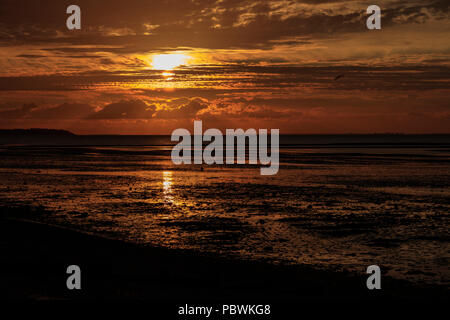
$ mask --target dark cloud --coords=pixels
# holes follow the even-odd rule
[[[119,53],[147,52],[177,47],[218,48],[269,48],[274,46],[274,41],[290,38],[291,44],[302,44],[308,36],[324,37],[343,32],[356,32],[365,30],[366,8],[368,3],[345,1],[229,1],[216,2],[203,0],[191,1],[162,0],[158,1],[130,0],[125,3],[119,0],[109,1],[94,1],[80,0],[76,2],[82,9],[82,29],[76,32],[67,30],[65,26],[66,15],[65,10],[71,1],[59,1],[3,0],[0,4],[0,40],[10,45],[14,43],[53,43],[77,45],[107,45],[116,47],[96,48],[100,51]],[[403,1],[388,1],[380,0],[377,4],[382,7],[384,28],[394,25],[412,23],[422,23],[430,19],[448,19],[449,2],[445,0],[424,0],[419,2]],[[317,6],[326,3],[339,3],[339,5],[327,8]],[[295,5],[304,3],[310,6],[295,9]]]
[[[213,120],[211,119],[220,120],[221,118],[230,119],[261,119],[274,120],[289,119],[293,119],[297,117],[300,117],[304,114],[300,111],[296,110],[292,110],[280,111],[273,108],[261,107],[256,107],[250,104],[248,104],[238,111],[240,112],[230,112],[227,110],[222,110],[218,113],[206,112],[199,117],[203,120]]]
[[[189,88],[181,88],[170,91],[140,88],[133,89],[133,84],[139,84],[157,81],[166,81],[161,72],[152,70],[138,71],[130,71],[126,73],[101,71],[80,73],[66,76],[57,74],[42,76],[12,77],[0,77],[0,91],[64,91],[87,90],[112,83],[116,85],[125,85],[132,90],[141,92],[151,97],[200,97],[210,99],[229,93],[239,93],[260,92],[295,88],[300,87],[310,87],[316,90],[404,90],[416,90],[421,91],[428,90],[447,89],[450,67],[446,66],[375,67],[348,66],[342,67],[335,66],[321,67],[231,65],[218,67],[198,68],[187,70],[173,70],[173,82],[181,81],[193,86]],[[346,74],[340,81],[333,81],[337,74]],[[230,87],[226,89],[217,88],[217,83]],[[201,88],[195,88],[195,83],[199,81],[203,84]],[[101,62],[108,65],[109,59]],[[249,74],[253,77],[242,77]]]
[[[20,54],[22,55],[18,55],[15,57],[24,58],[32,59],[35,58],[44,58],[48,57],[44,55],[40,55],[26,54]]]
[[[81,119],[92,113],[95,109],[91,106],[86,104],[66,103],[60,105],[55,107],[43,108],[39,108],[34,102],[29,104],[25,104],[21,107],[17,108],[14,108],[0,112],[0,119],[46,119],[48,120],[53,119]]]
[[[136,119],[150,119],[154,118],[167,119],[187,119],[195,117],[199,111],[208,107],[207,100],[200,98],[194,98],[192,99],[178,99],[178,101],[188,100],[189,102],[169,107],[165,104],[164,108],[156,112],[156,106],[147,104],[141,100],[124,100],[114,103],[108,104],[98,111],[92,106],[87,104],[65,103],[55,107],[43,108],[39,108],[35,103],[25,104],[18,108],[7,107],[8,110],[0,111],[0,119],[41,119],[45,120],[58,119],[86,119],[91,120]]]
[[[208,102],[204,99],[199,98],[195,98],[187,103],[174,108],[169,109],[159,110],[156,115],[156,118],[165,119],[188,119],[195,118],[197,114],[200,110],[206,109],[208,106]]]
[[[0,119],[18,119],[26,117],[30,115],[32,111],[38,108],[37,104],[31,103],[29,104],[25,104],[21,107],[13,109],[2,111],[0,113]]]
[[[31,113],[30,116],[31,118],[40,119],[82,119],[90,114],[94,111],[94,107],[86,104],[65,103],[56,107],[37,110]]]
[[[150,119],[152,118],[156,108],[152,105],[148,105],[144,102],[140,100],[123,100],[116,103],[112,103],[106,106],[99,111],[92,114],[87,117],[89,119]]]

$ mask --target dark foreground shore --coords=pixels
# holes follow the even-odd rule
[[[0,220],[0,244],[1,248],[0,263],[2,267],[0,278],[2,299],[50,300],[83,299],[159,300],[184,302],[201,301],[253,301],[258,302],[315,299],[449,299],[449,292],[447,288],[439,287],[419,287],[406,282],[384,277],[382,279],[382,290],[369,291],[365,284],[367,276],[364,269],[360,274],[339,273],[314,270],[310,267],[294,266],[278,266],[254,262],[232,261],[191,252],[144,247],[86,234],[63,228],[29,221],[11,219],[3,216]],[[66,285],[66,268],[73,264],[81,266],[82,290],[67,290]]]

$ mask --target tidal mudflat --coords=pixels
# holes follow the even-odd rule
[[[57,225],[142,246],[207,253],[220,258],[262,262],[274,265],[308,266],[317,270],[343,271],[364,277],[366,266],[378,264],[387,276],[416,284],[448,286],[450,282],[449,264],[450,154],[448,147],[432,146],[375,147],[358,145],[343,147],[281,147],[279,174],[270,177],[260,176],[258,167],[246,165],[218,166],[174,166],[170,159],[170,147],[159,146],[47,147],[3,146],[0,151],[0,200],[3,208],[16,208],[3,212],[17,218]]]

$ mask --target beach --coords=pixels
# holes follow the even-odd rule
[[[87,286],[79,298],[109,297],[174,299],[174,295],[206,298],[266,296],[357,298],[372,294],[393,297],[411,297],[448,296],[449,281],[449,217],[450,203],[448,145],[434,137],[419,136],[414,144],[410,136],[327,137],[291,137],[282,145],[280,153],[280,172],[272,178],[261,176],[258,167],[250,165],[206,166],[187,165],[175,166],[170,160],[170,145],[129,145],[3,146],[0,151],[0,195],[2,218],[2,244],[8,250],[3,259],[13,272],[23,270],[5,283],[19,283],[11,297],[28,298],[63,298],[70,294],[65,287],[65,266],[78,263],[88,265]],[[383,293],[370,293],[366,286],[366,268],[371,265],[380,265],[383,277]],[[31,276],[30,282],[24,269],[34,266],[49,278]],[[313,145],[299,144],[302,140],[320,142]],[[332,141],[336,144],[324,145],[320,140]],[[37,280],[35,287],[25,287]]]
[[[368,291],[365,286],[365,269],[358,273],[334,272],[319,271],[306,266],[280,266],[248,261],[223,259],[210,255],[189,251],[144,247],[35,222],[5,219],[2,207],[0,240],[2,248],[1,265],[2,298],[16,300],[65,300],[69,299],[94,300],[118,299],[123,300],[153,300],[186,302],[253,301],[266,302],[325,299],[418,299],[441,300],[449,297],[448,288],[436,286],[415,286],[407,282],[383,277],[383,291]],[[75,263],[80,266],[82,274],[81,290],[68,290],[66,286],[66,267]]]

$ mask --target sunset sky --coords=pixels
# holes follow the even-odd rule
[[[386,0],[368,1],[310,0],[299,1],[175,0],[158,1],[80,0],[63,1],[1,0],[0,8],[0,128],[49,128],[66,129],[79,134],[170,134],[175,128],[192,128],[193,119],[202,119],[204,128],[279,128],[281,133],[376,133],[392,132],[415,133],[450,133],[450,25],[448,0]],[[367,30],[367,6],[375,3],[382,8],[382,30]],[[81,30],[68,30],[66,26],[66,9],[71,3],[81,7]]]

